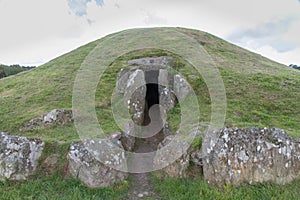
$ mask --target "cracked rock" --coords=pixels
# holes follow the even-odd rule
[[[30,175],[34,174],[36,170],[38,165],[38,161],[41,155],[44,148],[45,143],[41,140],[37,139],[28,139],[25,137],[14,136],[10,136],[6,134],[1,132],[0,135],[0,180],[2,181],[6,179],[11,180],[25,180]]]
[[[96,188],[112,186],[114,183],[121,182],[127,178],[128,174],[122,171],[127,170],[127,164],[125,156],[125,152],[123,148],[115,144],[109,140],[85,140],[84,142],[76,143],[72,143],[68,155],[68,172],[74,177],[78,178],[88,186],[92,188]]]
[[[249,128],[239,129],[223,128],[216,134],[218,135],[216,144],[203,160],[203,169],[205,179],[211,184],[221,187],[226,184],[239,185],[243,183],[251,183],[272,182],[283,185],[290,182],[300,176],[300,144],[299,140],[294,140],[283,131],[283,130],[275,128]]]

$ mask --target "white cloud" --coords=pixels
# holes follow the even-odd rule
[[[284,52],[292,50],[298,47],[300,43],[299,39],[295,36],[300,34],[300,31],[294,28],[294,24],[300,22],[300,17],[294,17],[288,16],[282,19],[281,18],[273,19],[270,21],[258,25],[249,29],[242,29],[231,34],[228,39],[239,44],[243,45],[251,40],[255,40],[257,48],[258,47],[269,45],[276,49],[280,52]]]
[[[298,59],[299,51],[300,3],[295,0],[276,1],[272,0],[261,1],[257,0],[250,1],[230,0],[223,1],[215,0],[192,0],[188,1],[176,0],[169,1],[153,0],[103,0],[77,0],[70,0],[66,1],[58,0],[0,0],[0,27],[1,31],[0,46],[0,63],[12,64],[17,63],[24,64],[43,63],[86,43],[114,32],[129,28],[159,26],[179,26],[203,30],[234,42],[244,47],[286,64],[292,62],[300,64]],[[67,2],[79,2],[78,7],[70,6]]]
[[[296,64],[300,63],[300,57],[299,59],[300,52],[300,48],[297,48],[287,52],[281,53],[280,54],[277,50],[270,46],[263,46],[254,50],[250,48],[250,50],[252,50],[256,52],[264,55],[268,55],[268,57],[281,63],[286,63],[287,65],[292,64]]]
[[[146,11],[144,14],[145,15],[145,19],[144,20],[145,24],[150,25],[155,25],[166,24],[167,22],[167,20],[163,18],[159,17],[156,15],[152,13]]]
[[[231,33],[224,36],[226,39],[250,50],[261,54],[274,60],[285,64],[296,63],[300,63],[299,53],[300,37],[299,39],[300,31],[300,3],[295,0],[279,1],[268,0],[262,1],[245,1],[229,0],[229,1],[224,1],[223,9],[228,11],[229,18],[236,18],[237,20],[235,24],[237,30],[232,30]],[[225,2],[228,3],[229,6],[225,6]]]
[[[80,39],[85,33],[86,29],[88,26],[87,21],[69,13],[69,8],[65,1],[57,0],[53,0],[49,1],[45,0],[29,0],[25,1],[13,0],[3,0],[0,5],[0,24],[1,30],[0,45],[0,62],[10,64],[15,63],[19,63],[23,64],[35,62],[39,63],[40,61],[44,62],[67,51],[72,49],[84,41]]]

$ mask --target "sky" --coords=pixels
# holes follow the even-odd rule
[[[38,66],[83,45],[112,33],[131,28],[152,27],[183,27],[196,29],[208,32],[237,45],[262,55],[283,64],[300,64],[300,0],[255,0],[249,1],[239,0],[135,0],[17,0],[0,0],[0,63],[9,65],[16,64],[27,66]]]

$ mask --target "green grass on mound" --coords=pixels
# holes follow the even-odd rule
[[[227,98],[227,108],[226,125],[240,127],[253,126],[278,127],[284,129],[293,136],[300,136],[300,103],[300,71],[282,65],[228,43],[207,33],[198,31],[178,28],[177,30],[192,37],[203,46],[215,62],[222,76],[225,85]],[[52,140],[57,139],[53,130],[45,130],[30,132],[18,133],[18,128],[32,118],[56,108],[72,108],[72,90],[77,71],[85,58],[97,44],[104,40],[100,39],[77,49],[50,62],[38,68],[9,77],[0,80],[0,130],[12,133],[27,135],[41,135]],[[187,78],[198,96],[202,121],[210,121],[210,97],[206,85],[201,76],[193,67],[176,55],[159,50],[147,49],[129,53],[119,58],[107,69],[99,83],[96,95],[96,109],[99,121],[105,132],[111,132],[119,129],[114,122],[110,107],[111,94],[115,86],[116,77],[121,67],[128,67],[126,60],[148,56],[155,56],[170,55],[176,57],[175,69]],[[175,128],[180,118],[180,109],[176,108],[169,115],[170,124]],[[72,140],[78,136],[72,127],[64,134],[57,134],[60,140]],[[188,77],[195,74],[193,78]]]

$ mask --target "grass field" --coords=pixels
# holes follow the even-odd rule
[[[104,200],[121,199],[126,197],[128,189],[128,184],[120,184],[110,188],[94,189],[88,188],[78,180],[69,178],[64,178],[60,176],[51,176],[47,177],[33,177],[25,183],[19,182],[0,182],[0,200],[20,200],[27,199],[52,200],[84,200],[99,199]]]
[[[293,199],[299,199],[300,185],[299,180],[289,184],[285,186],[280,186],[268,183],[253,185],[246,185],[238,187],[235,187],[227,185],[222,189],[218,189],[210,186],[206,183],[204,179],[197,177],[199,178],[187,179],[168,179],[161,181],[160,179],[154,178],[156,189],[163,199],[175,200],[180,199],[184,200],[193,199],[197,200],[200,199],[207,200],[205,199],[216,200],[269,200],[278,199],[282,200]]]

